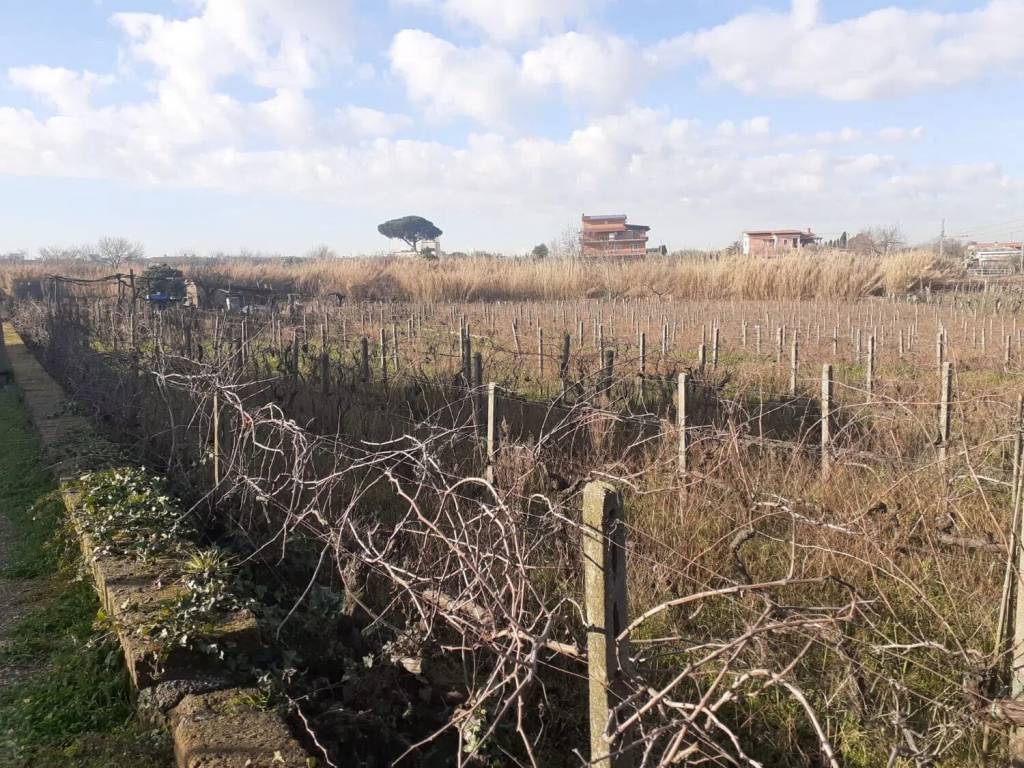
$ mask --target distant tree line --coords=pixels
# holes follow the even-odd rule
[[[135,261],[143,258],[145,254],[144,249],[140,242],[131,241],[123,237],[109,236],[100,238],[95,244],[84,244],[67,247],[55,246],[44,247],[39,249],[40,258],[48,260],[82,260],[105,264],[116,269],[124,263]]]

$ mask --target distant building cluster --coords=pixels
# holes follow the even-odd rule
[[[18,262],[25,261],[27,257],[26,251],[15,251],[17,252],[0,253],[0,262]]]
[[[993,243],[970,243],[967,248],[967,265],[969,275],[981,277],[994,277],[1007,276],[1014,273],[1018,266],[1024,267],[1024,242],[995,242]]]

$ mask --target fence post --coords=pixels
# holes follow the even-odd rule
[[[497,424],[498,416],[497,393],[497,386],[495,382],[489,382],[487,392],[487,415],[486,438],[486,460],[485,477],[489,483],[494,481],[494,467],[498,445],[498,437]]]
[[[626,738],[615,744],[608,737],[614,710],[625,698],[623,671],[628,661],[628,643],[618,643],[617,638],[627,625],[626,563],[625,530],[622,519],[622,496],[611,484],[595,480],[584,487],[582,519],[585,603],[587,618],[587,649],[589,690],[590,764],[619,768],[625,768],[630,762],[628,755],[623,753]]]
[[[687,471],[688,437],[687,432],[687,402],[688,374],[683,372],[678,375],[677,410],[677,420],[679,436],[678,457],[679,475],[684,478]]]
[[[866,379],[867,399],[870,401],[873,395],[874,383],[875,359],[876,349],[876,342],[875,335],[871,334],[868,339],[868,353],[866,373]]]
[[[608,399],[612,383],[614,368],[614,360],[615,354],[613,349],[606,349],[603,354],[604,365],[601,371],[598,393]]]
[[[1017,700],[1024,698],[1024,581],[1022,581],[1022,569],[1024,569],[1024,516],[1019,507],[1021,500],[1018,493],[1017,506],[1014,511],[1013,518],[1014,528],[1011,538],[1011,545],[1016,553],[1012,559],[1014,568],[1013,585],[1015,591],[1012,630],[1012,657],[1010,661],[1010,676],[1011,698]],[[1015,726],[1011,731],[1009,741],[1009,755],[1012,765],[1024,764],[1024,729]]]
[[[833,401],[833,364],[825,363],[822,368],[821,389],[821,472],[823,480],[827,477],[831,468],[831,452],[832,448],[831,421]]]
[[[544,334],[542,328],[538,328],[537,334],[539,370],[540,380],[543,381],[544,369]]]
[[[484,400],[483,385],[482,386],[483,372],[482,353],[476,352],[473,356],[473,382],[472,380],[474,409],[473,419],[478,435],[483,429],[484,416],[486,404]]]
[[[562,392],[565,393],[567,389],[568,376],[570,361],[571,338],[569,333],[565,333],[563,337],[563,341],[561,358],[559,366],[559,374],[562,386]]]
[[[939,463],[944,466],[947,460],[948,446],[950,435],[950,407],[952,399],[952,364],[948,361],[943,361],[942,366],[939,418]]]
[[[219,455],[220,451],[219,436],[219,395],[215,389],[213,396],[213,409],[212,420],[213,442],[213,461],[214,483],[215,488],[219,487],[220,481],[220,476]]]
[[[360,338],[360,359],[361,381],[365,383],[369,382],[370,377],[369,362],[369,344],[368,339],[365,335]]]
[[[799,365],[799,344],[795,333],[792,340],[791,349],[790,371],[789,390],[790,397],[795,397],[797,392],[797,377]]]

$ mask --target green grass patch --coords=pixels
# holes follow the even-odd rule
[[[7,542],[12,556],[0,575],[7,580],[39,580],[39,606],[6,633],[0,659],[0,669],[27,668],[28,672],[0,690],[0,765],[85,768],[171,765],[167,735],[141,727],[135,719],[127,673],[118,644],[104,623],[91,584],[76,579],[77,567],[66,531],[62,504],[55,491],[53,478],[41,464],[38,440],[27,424],[26,413],[11,391],[0,392],[0,432],[6,436],[0,443],[0,509],[10,519],[13,541]]]

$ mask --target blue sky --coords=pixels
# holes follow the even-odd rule
[[[1024,237],[1024,158],[1018,139],[1023,130],[1024,0],[941,0],[892,4],[867,0],[743,3],[726,0],[120,0],[5,0],[0,9],[0,252],[88,242],[112,233],[142,240],[149,254],[250,250],[301,254],[322,243],[343,254],[375,253],[391,247],[375,230],[380,220],[413,212],[431,218],[445,231],[445,249],[517,252],[566,232],[583,212],[623,212],[652,227],[652,240],[672,248],[725,246],[746,227],[811,227],[829,237],[870,226],[899,224],[912,241],[935,236],[944,217],[948,232],[984,239]]]

